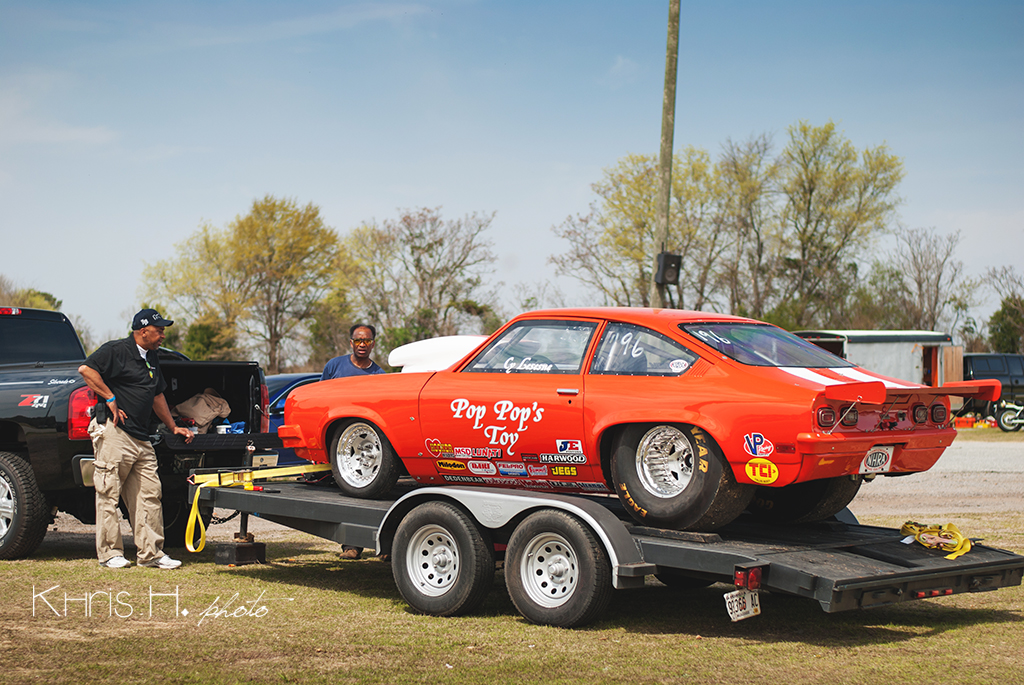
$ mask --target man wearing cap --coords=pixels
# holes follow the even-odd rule
[[[164,327],[174,324],[152,309],[143,309],[133,318],[131,335],[126,338],[107,342],[89,356],[79,370],[87,385],[99,397],[89,429],[95,452],[94,479],[96,498],[96,546],[100,565],[110,568],[124,568],[131,564],[125,557],[117,512],[119,498],[123,498],[130,514],[139,565],[164,569],[175,569],[182,564],[163,553],[164,533],[161,499],[162,495],[155,452],[149,438],[149,421],[151,413],[189,443],[193,437],[190,431],[175,424],[163,394],[166,386],[160,371],[157,351],[164,339]]]

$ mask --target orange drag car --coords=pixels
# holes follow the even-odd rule
[[[337,484],[348,495],[370,498],[384,497],[404,472],[422,484],[472,484],[541,491],[615,493],[634,519],[646,525],[687,530],[715,530],[749,509],[778,521],[805,522],[830,518],[854,498],[865,479],[929,470],[956,436],[950,424],[949,394],[994,401],[999,395],[999,382],[971,381],[929,387],[880,376],[835,356],[775,326],[740,317],[668,309],[594,308],[536,311],[520,315],[449,366],[450,359],[430,370],[332,380],[303,386],[289,395],[280,432],[284,445],[308,460],[331,464]],[[438,348],[443,338],[409,345]]]

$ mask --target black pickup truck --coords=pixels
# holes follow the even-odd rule
[[[96,396],[88,389],[77,370],[87,356],[69,319],[57,312],[0,306],[0,559],[20,558],[31,554],[41,542],[57,510],[67,512],[86,524],[95,522],[95,500],[91,482],[93,453],[87,429]],[[250,446],[259,450],[277,445],[277,435],[267,433],[267,390],[263,373],[257,362],[197,362],[161,348],[161,369],[167,383],[166,398],[171,407],[212,387],[231,405],[228,422],[245,422],[244,434],[198,434],[187,446],[181,437],[157,433],[158,419],[150,417],[162,485],[166,545],[182,546],[189,508],[187,478],[190,469],[242,466]]]

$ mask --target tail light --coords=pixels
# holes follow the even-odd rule
[[[6,307],[0,307],[0,315],[20,315],[22,311],[18,308]]]
[[[737,567],[734,568],[734,585],[738,588],[745,588],[751,590],[756,590],[761,589],[763,573],[763,568],[759,566],[749,568]]]
[[[939,424],[945,423],[948,417],[948,413],[944,404],[932,404],[930,413],[932,422]]]
[[[859,419],[859,413],[856,406],[851,406],[842,410],[841,413],[842,418],[841,421],[842,425],[850,427],[851,426],[856,426]]]
[[[916,405],[913,409],[913,419],[915,424],[921,424],[926,422],[928,418],[928,408],[924,405]]]
[[[89,413],[90,408],[97,402],[97,397],[89,387],[81,387],[72,392],[69,400],[68,417],[68,435],[71,440],[89,439],[88,426],[92,418]]]
[[[269,394],[268,387],[264,382],[261,386],[260,395],[261,412],[260,433],[269,433]]]
[[[836,411],[831,407],[826,406],[818,409],[817,414],[817,421],[819,426],[826,428],[833,426],[836,422]]]

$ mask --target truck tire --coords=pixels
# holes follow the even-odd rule
[[[398,458],[386,437],[380,429],[368,421],[353,420],[337,426],[332,433],[329,455],[335,482],[343,493],[350,496],[367,499],[379,498],[387,494],[396,484],[399,476]]]
[[[0,452],[0,559],[16,559],[26,557],[36,550],[43,540],[51,519],[51,514],[45,497],[40,490],[30,465],[22,458],[12,453]]]
[[[412,608],[421,613],[436,616],[455,616],[470,613],[478,608],[491,588],[495,572],[494,549],[488,535],[462,510],[448,502],[429,502],[416,507],[403,518],[396,531],[392,546],[392,572],[400,594]]]
[[[561,511],[544,509],[530,515],[517,526],[506,545],[505,579],[510,598],[521,615],[532,623],[567,628],[582,626],[596,620],[606,609],[612,593],[611,568],[606,551],[590,529],[574,516]]]
[[[737,483],[731,468],[713,439],[698,427],[667,424],[637,424],[627,426],[618,434],[613,445],[611,468],[616,493],[631,516],[643,525],[681,530],[713,531],[729,523],[742,513],[753,496],[756,486]]]
[[[997,411],[996,416],[997,424],[1002,431],[1007,432],[1012,432],[1020,430],[1022,425],[1013,421],[1018,415],[1018,410],[1009,408],[1005,408]]]
[[[778,523],[808,523],[826,520],[840,512],[855,498],[863,482],[862,476],[843,476],[798,483],[778,488],[758,487],[748,510],[765,520]]]

